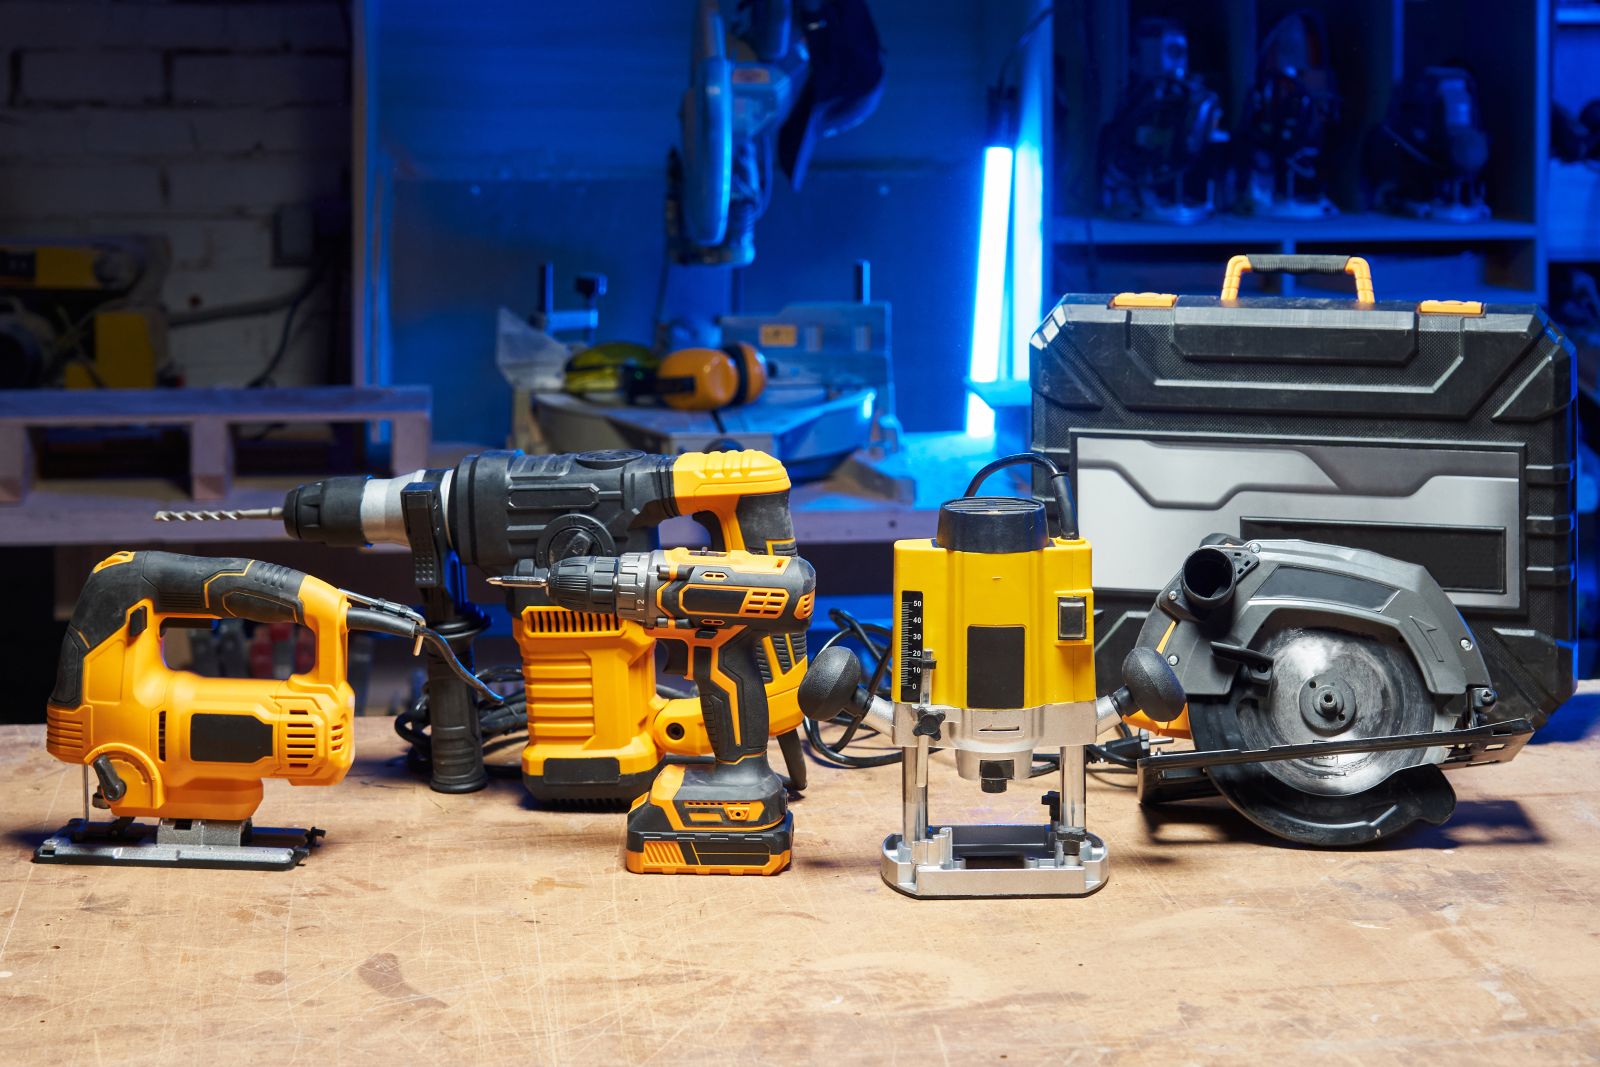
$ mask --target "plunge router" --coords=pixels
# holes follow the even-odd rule
[[[1085,748],[1123,710],[1143,703],[1178,711],[1183,697],[1164,661],[1136,658],[1138,693],[1120,692],[1097,702],[1093,658],[1090,546],[1075,535],[1065,475],[1042,457],[1025,454],[996,461],[981,471],[964,496],[941,506],[936,538],[901,540],[894,545],[894,596],[898,611],[891,643],[897,678],[893,703],[859,690],[860,664],[847,648],[829,648],[813,665],[800,690],[805,713],[825,721],[841,711],[872,717],[902,750],[903,828],[883,841],[880,874],[893,889],[918,897],[1078,896],[1093,892],[1106,882],[1107,847],[1085,827]],[[1044,796],[1051,818],[1043,825],[930,825],[928,811],[929,756],[935,746],[953,749],[958,775],[996,793],[1054,768],[1059,774],[1059,789]],[[1032,463],[1048,470],[1060,520],[1052,537],[1041,500],[971,496],[990,472],[1019,463]],[[1057,764],[1036,771],[1035,751],[1051,751]]]

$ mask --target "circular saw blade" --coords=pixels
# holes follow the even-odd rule
[[[1405,645],[1362,635],[1325,629],[1291,628],[1272,634],[1259,648],[1273,659],[1272,683],[1266,693],[1243,694],[1237,706],[1241,738],[1252,748],[1425,732],[1436,728],[1437,707]],[[1399,771],[1428,762],[1430,750],[1417,748],[1265,762],[1258,765],[1262,772],[1301,792],[1324,797],[1352,796],[1373,789]]]

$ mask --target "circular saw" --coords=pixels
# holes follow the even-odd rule
[[[1424,568],[1362,550],[1301,541],[1251,541],[1213,535],[1186,559],[1181,570],[1161,592],[1139,636],[1139,645],[1156,650],[1171,665],[1188,699],[1183,714],[1164,724],[1135,713],[1128,721],[1163,735],[1192,738],[1195,750],[1147,756],[1138,762],[1140,800],[1146,804],[1218,794],[1256,825],[1288,840],[1319,846],[1353,845],[1388,837],[1418,822],[1441,824],[1454,811],[1454,793],[1443,772],[1446,767],[1508,761],[1532,733],[1531,722],[1497,714],[1497,697],[1475,640],[1446,594]]]

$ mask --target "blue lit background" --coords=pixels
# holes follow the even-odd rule
[[[558,264],[558,305],[573,302],[569,281],[579,270],[607,273],[611,290],[601,303],[602,338],[650,341],[663,248],[661,212],[665,155],[677,136],[677,102],[687,79],[688,5],[633,0],[586,6],[481,0],[449,5],[393,0],[378,6],[374,24],[377,139],[386,175],[390,379],[431,383],[435,389],[435,434],[442,440],[498,441],[509,427],[509,403],[492,361],[494,312],[500,304],[524,313],[533,307],[540,262]],[[980,4],[957,0],[878,0],[872,6],[886,53],[888,79],[881,106],[862,126],[822,144],[801,193],[782,182],[757,232],[757,260],[742,279],[746,311],[775,310],[787,301],[849,298],[852,262],[863,257],[873,263],[874,296],[892,303],[900,417],[911,431],[961,427],[974,306],[974,275],[986,129],[985,90],[1033,5],[1019,0]],[[671,314],[708,317],[729,309],[726,271],[674,270],[667,297]]]

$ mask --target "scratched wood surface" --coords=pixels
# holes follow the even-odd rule
[[[40,727],[0,727],[0,1063],[658,1063],[1197,1062],[1289,1056],[1308,1062],[1578,1062],[1600,1058],[1600,694],[1577,700],[1514,764],[1455,775],[1462,802],[1452,823],[1371,850],[1322,852],[1281,847],[1250,831],[1225,809],[1202,806],[1152,822],[1139,813],[1122,777],[1092,782],[1089,815],[1111,848],[1111,884],[1085,900],[926,902],[901,897],[879,882],[876,853],[897,814],[898,772],[815,771],[811,793],[797,805],[796,868],[774,879],[629,876],[619,867],[620,817],[529,810],[512,780],[471,796],[437,796],[395,764],[400,747],[384,720],[359,720],[358,765],[340,787],[297,789],[269,782],[262,823],[326,827],[327,844],[293,873],[174,871],[31,865],[31,846],[80,807],[78,771],[47,758]],[[1033,789],[989,799],[942,765],[934,782],[935,818],[1040,816]]]

